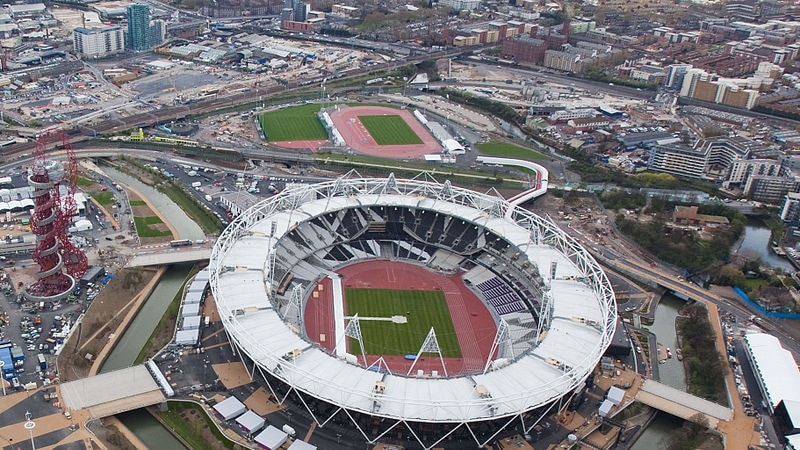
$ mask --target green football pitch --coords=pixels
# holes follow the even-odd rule
[[[317,115],[320,109],[320,105],[312,104],[286,108],[262,114],[259,118],[261,126],[267,141],[274,142],[312,140],[328,140],[328,135]]]
[[[443,357],[450,358],[462,357],[457,338],[444,295],[441,291],[419,291],[380,289],[345,288],[345,299],[348,316],[359,315],[359,323],[365,347],[365,353],[372,355],[391,355],[396,356],[410,354],[416,355],[423,343],[431,327],[435,330],[437,340]],[[357,355],[361,353],[357,340],[351,338],[349,342],[350,353]],[[393,316],[405,316],[408,323],[395,323],[389,320],[370,320],[376,318],[389,319]]]
[[[399,115],[379,115],[377,116],[358,116],[358,118],[372,137],[373,137],[378,145],[402,145],[423,144],[420,138]]]

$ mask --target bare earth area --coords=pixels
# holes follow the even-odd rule
[[[78,329],[64,345],[64,349],[58,357],[58,366],[60,370],[60,378],[62,382],[79,379],[88,376],[95,359],[114,336],[124,330],[118,329],[133,306],[132,300],[153,280],[156,271],[139,268],[121,270],[108,284],[95,299],[93,303],[86,313]],[[91,354],[91,358],[86,357]]]

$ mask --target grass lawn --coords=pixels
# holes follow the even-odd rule
[[[357,116],[369,133],[379,145],[400,145],[423,144],[420,138],[399,115],[381,115],[377,116]]]
[[[414,291],[379,289],[345,288],[346,307],[348,316],[359,314],[359,322],[367,354],[376,355],[396,355],[417,354],[431,327],[434,328],[443,357],[452,358],[462,357],[445,298],[441,291]],[[372,317],[389,318],[396,315],[408,317],[408,323],[395,323],[383,320],[365,320]],[[350,339],[350,352],[356,355],[360,353],[357,340]]]
[[[761,278],[749,278],[741,282],[739,286],[742,289],[747,292],[752,292],[762,288],[768,285],[769,281],[765,279]]]
[[[174,330],[186,285],[189,281],[199,270],[199,266],[194,266],[187,275],[180,288],[175,295],[150,337],[142,348],[133,364],[140,364],[159,353],[157,352],[172,340],[172,331]]]
[[[151,237],[172,236],[171,231],[167,230],[163,231],[150,227],[150,225],[160,224],[164,222],[159,217],[155,216],[140,217],[136,216],[134,220],[137,232],[140,237]]]
[[[92,180],[81,176],[79,176],[76,181],[76,185],[79,187],[86,188],[91,186],[95,184],[96,183]]]
[[[514,144],[503,142],[489,142],[477,144],[475,146],[481,153],[492,156],[497,156],[517,158],[529,160],[547,160],[551,158],[541,153]]]
[[[161,420],[175,432],[182,437],[191,448],[197,450],[227,448],[233,448],[235,443],[223,435],[201,407],[191,402],[172,401],[168,403],[168,411],[159,413]],[[217,439],[211,442],[212,436]]]
[[[213,234],[218,232],[221,228],[221,221],[211,211],[204,207],[189,193],[174,183],[159,185],[158,189],[166,195],[180,207],[191,219],[195,221],[206,234]]]
[[[104,205],[109,205],[114,204],[115,200],[114,199],[114,193],[107,191],[105,192],[101,192],[92,194],[92,196],[99,204]]]
[[[131,206],[145,206],[146,204],[147,203],[143,200],[131,200],[130,203]]]
[[[321,106],[314,104],[309,104],[300,106],[286,108],[271,112],[266,113],[260,116],[259,120],[266,139],[271,142],[311,140],[327,140],[328,136],[317,115]]]

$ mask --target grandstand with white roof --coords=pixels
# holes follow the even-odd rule
[[[333,181],[287,189],[244,212],[226,228],[212,252],[210,283],[226,332],[252,374],[261,373],[277,400],[300,402],[317,425],[351,423],[369,443],[411,439],[425,448],[483,446],[511,427],[526,433],[546,415],[568,404],[572,394],[583,386],[612,340],[616,322],[615,298],[609,282],[597,262],[582,247],[551,222],[506,201],[498,195],[483,194],[435,181],[426,175],[417,179],[363,178],[353,173]],[[407,375],[379,365],[365,367],[347,352],[326,350],[307,335],[303,325],[304,304],[322,277],[335,278],[337,267],[372,259],[400,261],[460,273],[465,284],[479,297],[496,322],[498,330],[488,359],[481,369],[443,375]],[[335,314],[337,341],[346,330],[341,304]]]

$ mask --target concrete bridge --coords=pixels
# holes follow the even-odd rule
[[[148,363],[97,375],[61,384],[60,389],[61,400],[66,410],[72,411],[87,410],[91,418],[101,418],[161,403],[174,394],[168,383],[154,363]]]
[[[147,248],[143,247],[139,249],[133,259],[128,264],[129,267],[162,265],[166,265],[187,262],[192,262],[206,260],[210,258],[212,250],[211,244],[201,247],[183,247],[173,248],[168,245],[154,248]]]
[[[707,423],[702,424],[716,430],[720,421],[731,421],[733,417],[733,410],[728,408],[657,382],[653,380],[646,380],[636,395],[636,400],[642,403],[680,418],[696,422],[702,417]]]

